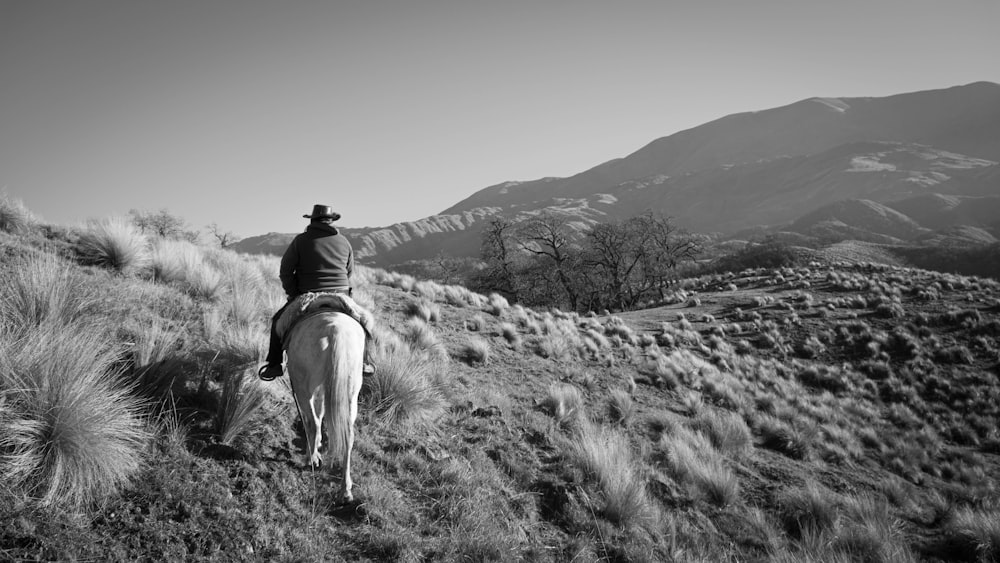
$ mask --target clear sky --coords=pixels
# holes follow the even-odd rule
[[[880,96],[1000,79],[1000,0],[577,0],[0,0],[0,188],[48,222],[68,225],[129,211],[168,209],[198,229],[212,222],[241,236],[301,230],[314,202],[332,205],[343,214],[343,227],[383,226],[433,215],[484,187],[505,181],[570,175],[634,151],[653,140],[732,113],[776,107],[814,96]]]

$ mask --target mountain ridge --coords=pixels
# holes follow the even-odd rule
[[[381,267],[443,254],[477,256],[481,226],[494,217],[518,218],[546,210],[585,216],[585,222],[620,219],[652,209],[674,217],[679,225],[693,231],[732,233],[748,228],[778,228],[837,200],[867,199],[884,204],[921,195],[1000,196],[1000,84],[977,82],[966,85],[879,97],[813,97],[776,108],[733,114],[654,140],[625,157],[611,159],[570,177],[504,182],[481,189],[435,216],[378,228],[342,229],[354,244],[360,261]],[[238,251],[280,253],[294,235],[250,237],[235,247]],[[921,219],[955,226],[955,219]]]

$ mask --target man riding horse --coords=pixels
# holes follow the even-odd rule
[[[352,290],[350,282],[354,267],[354,256],[351,244],[332,224],[342,216],[326,205],[314,205],[312,214],[302,216],[311,220],[304,232],[295,237],[282,256],[279,277],[289,301],[272,317],[269,348],[265,365],[258,370],[260,379],[270,381],[284,374],[282,341],[276,330],[277,320],[291,303],[299,296],[305,293],[343,293],[351,296]],[[374,369],[370,362],[368,346],[366,346],[363,372],[367,375],[374,373]]]

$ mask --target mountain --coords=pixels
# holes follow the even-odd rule
[[[655,140],[626,157],[611,160],[570,177],[504,183],[484,188],[433,217],[376,229],[344,229],[362,262],[382,267],[443,253],[473,257],[478,253],[480,229],[492,217],[520,218],[547,211],[568,215],[583,225],[628,217],[649,210],[662,211],[688,230],[729,234],[752,228],[782,228],[800,220],[810,221],[807,215],[835,202],[854,199],[884,205],[911,219],[922,229],[938,230],[961,226],[981,228],[995,236],[995,221],[971,204],[949,206],[948,202],[1000,196],[1000,84],[978,82],[962,86],[876,98],[812,98],[781,107],[732,115]],[[233,248],[247,252],[281,250],[292,235],[269,235],[248,238]],[[866,229],[849,218],[813,226],[829,236],[865,236]],[[864,240],[897,239],[897,235],[877,231]],[[909,201],[905,210],[892,207],[898,201]]]

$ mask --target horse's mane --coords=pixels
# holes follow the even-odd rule
[[[374,318],[371,313],[359,305],[348,295],[340,293],[309,292],[299,296],[289,305],[278,319],[276,325],[276,331],[282,339],[288,334],[296,323],[307,316],[317,313],[326,312],[338,312],[343,313],[353,318],[361,324],[367,335],[371,334],[374,324]]]

